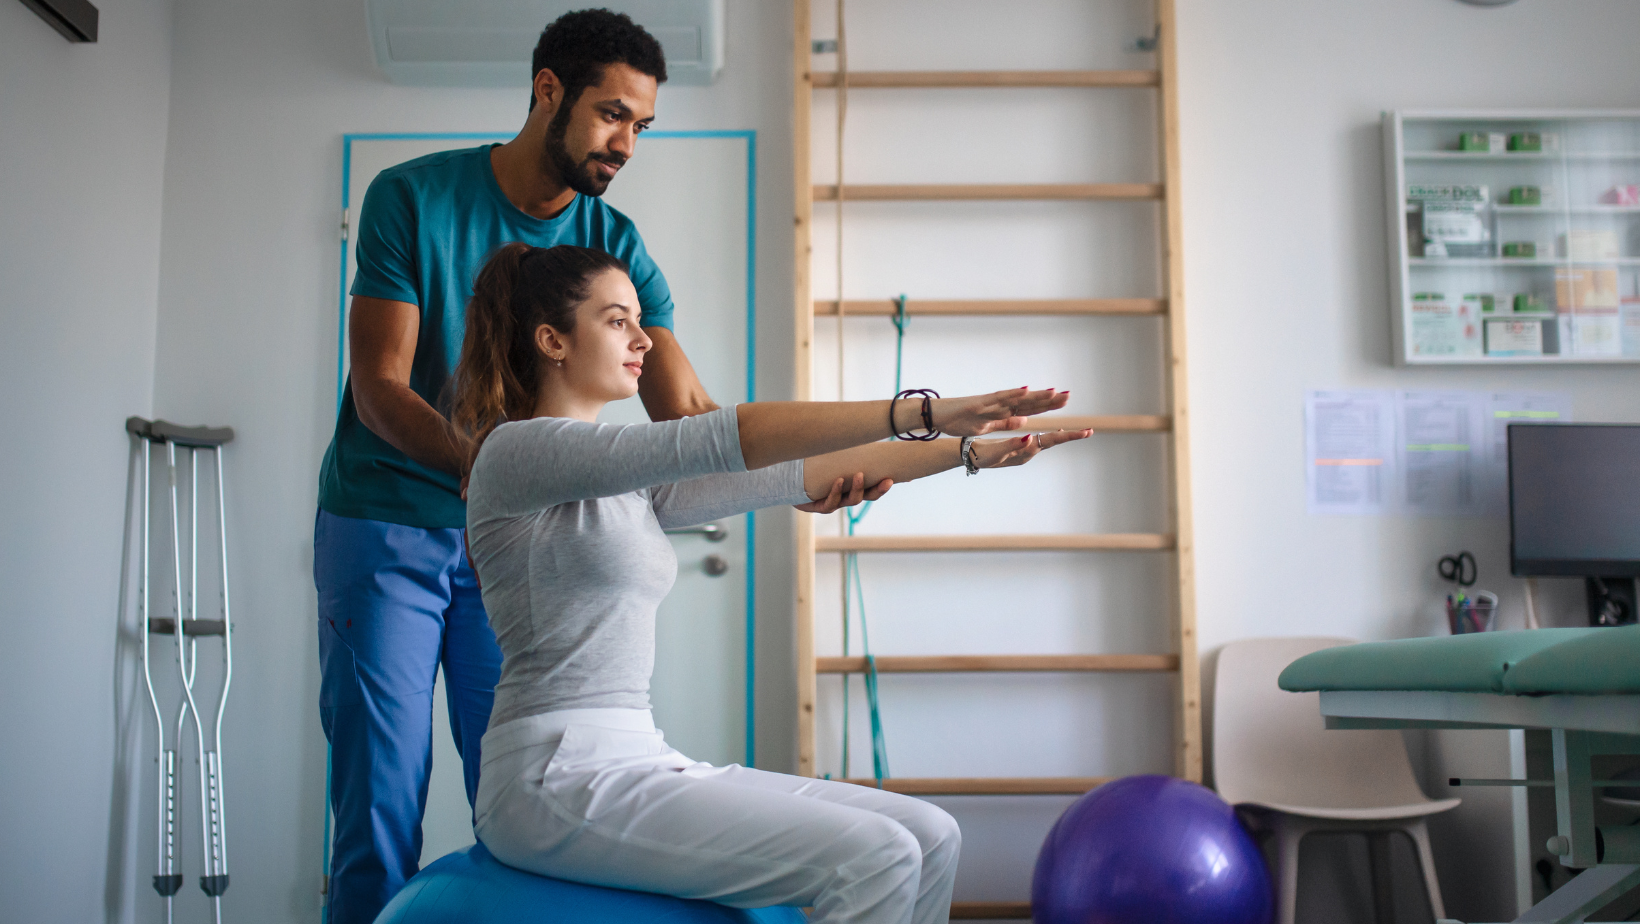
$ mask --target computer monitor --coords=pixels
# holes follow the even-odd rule
[[[1507,429],[1511,572],[1514,576],[1580,576],[1585,577],[1591,623],[1605,625],[1635,621],[1635,576],[1640,575],[1640,424],[1512,424]]]

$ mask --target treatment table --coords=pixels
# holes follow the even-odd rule
[[[1540,729],[1551,732],[1558,833],[1546,846],[1567,867],[1583,871],[1514,921],[1538,924],[1575,924],[1640,886],[1640,825],[1596,826],[1594,815],[1597,790],[1605,786],[1635,787],[1635,781],[1594,780],[1590,766],[1597,755],[1640,755],[1640,625],[1610,628],[1554,629],[1485,633],[1349,645],[1317,651],[1290,664],[1278,678],[1281,688],[1295,692],[1320,692],[1320,710],[1329,729],[1379,728]],[[1516,786],[1530,781],[1505,781]]]

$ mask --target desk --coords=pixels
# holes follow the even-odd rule
[[[1593,808],[1600,783],[1592,778],[1592,759],[1601,755],[1640,755],[1640,626],[1610,629],[1545,630],[1372,643],[1328,649],[1295,661],[1280,677],[1283,689],[1320,692],[1320,710],[1329,728],[1541,729],[1550,731],[1554,750],[1554,780],[1558,834],[1550,846],[1564,865],[1585,871],[1514,920],[1520,924],[1581,924],[1589,915],[1640,886],[1640,826],[1596,827]]]

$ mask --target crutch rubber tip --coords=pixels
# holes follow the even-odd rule
[[[153,885],[157,893],[164,897],[172,897],[182,888],[184,877],[180,874],[173,874],[169,875],[154,875],[153,880]]]
[[[229,885],[229,878],[227,874],[218,875],[202,876],[200,882],[201,888],[208,896],[215,897],[222,895],[227,889]]]

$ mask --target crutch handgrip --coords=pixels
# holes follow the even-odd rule
[[[218,447],[234,439],[234,430],[230,427],[213,428],[209,427],[188,427],[156,419],[149,427],[149,435],[157,442],[170,442],[180,446],[193,447]]]
[[[154,875],[153,884],[157,893],[164,897],[174,896],[182,887],[184,879],[183,874],[172,874],[168,875]]]

